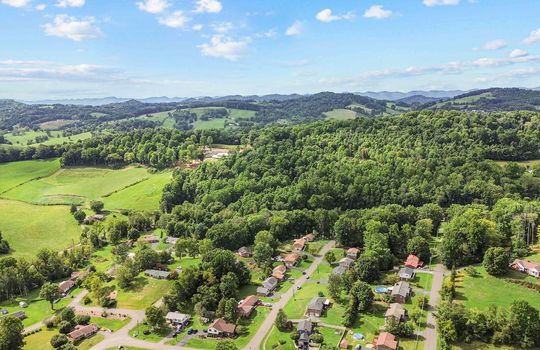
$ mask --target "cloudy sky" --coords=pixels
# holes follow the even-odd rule
[[[0,98],[36,99],[116,96],[123,97],[225,95],[230,94],[305,93],[321,91],[408,91],[418,89],[465,89],[499,86],[540,87],[540,1],[536,0],[195,0],[0,0]]]

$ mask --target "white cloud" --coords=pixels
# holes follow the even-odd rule
[[[248,44],[248,40],[238,41],[233,40],[229,38],[226,38],[222,35],[213,35],[211,38],[210,43],[199,45],[200,50],[204,56],[217,57],[221,57],[233,61],[237,60],[247,48]]]
[[[196,3],[196,7],[195,12],[200,13],[217,13],[221,12],[222,9],[222,5],[220,1],[216,0],[197,0]]]
[[[212,24],[211,26],[215,32],[223,34],[228,32],[233,29],[233,24],[230,22],[221,22],[223,23]]]
[[[81,7],[85,5],[85,0],[61,0],[54,6],[62,8],[71,7]]]
[[[528,37],[523,40],[523,43],[528,44],[532,44],[537,42],[540,41],[540,28],[531,32]]]
[[[203,25],[201,24],[194,24],[191,29],[194,31],[201,31],[203,29]]]
[[[47,7],[47,5],[45,4],[39,4],[35,6],[35,9],[38,11],[42,11],[46,9]]]
[[[1,3],[9,6],[19,8],[27,6],[31,1],[32,0],[1,0]]]
[[[255,34],[256,37],[259,38],[274,38],[277,36],[277,32],[275,30],[271,29],[265,32]]]
[[[137,2],[136,4],[139,9],[146,12],[155,14],[163,12],[166,9],[170,6],[170,3],[166,0],[143,0],[145,1]]]
[[[497,50],[503,48],[507,46],[507,44],[504,40],[500,39],[496,39],[498,40],[493,40],[485,43],[481,48],[475,50],[486,50],[490,51]]]
[[[43,26],[47,35],[67,38],[76,41],[81,41],[87,39],[93,39],[98,37],[102,34],[99,28],[94,26],[95,18],[91,17],[80,19],[63,14],[64,15],[57,15],[54,19],[53,23],[48,23]]]
[[[182,28],[186,26],[186,25],[190,20],[190,18],[184,15],[185,14],[181,11],[180,10],[173,12],[173,13],[163,17],[160,17],[158,20],[160,24],[173,28]]]
[[[303,30],[303,26],[302,22],[298,21],[295,21],[292,25],[288,27],[285,33],[285,35],[290,36],[296,36],[301,34]]]
[[[524,57],[528,55],[529,54],[525,51],[520,49],[515,49],[511,51],[509,55],[510,58],[515,58]]]
[[[385,8],[381,5],[373,5],[365,11],[364,16],[366,18],[382,19],[390,17],[392,15],[392,11],[384,9]]]
[[[435,6],[439,6],[458,5],[460,2],[460,0],[423,0],[423,4],[429,7]]]
[[[354,18],[354,14],[351,12],[341,15],[335,15],[333,14],[331,9],[325,9],[316,14],[316,19],[322,22],[328,23],[333,21],[344,20],[349,20]]]

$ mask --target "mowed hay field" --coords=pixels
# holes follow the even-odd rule
[[[72,167],[68,168],[62,168],[50,176],[28,182],[11,190],[4,193],[1,197],[37,204],[84,204],[89,200],[95,200],[135,184],[149,177],[149,173],[145,168],[129,167],[118,170],[98,167]]]
[[[107,210],[123,209],[142,210],[159,210],[159,204],[164,186],[171,181],[172,175],[171,170],[149,175],[149,178],[132,186],[130,186],[107,197],[103,198],[103,201]]]
[[[34,179],[51,175],[60,169],[60,161],[56,158],[51,160],[34,160],[13,162],[0,164],[0,194],[16,186],[31,180]]]
[[[47,248],[58,250],[66,247],[70,245],[72,241],[78,242],[81,230],[78,224],[71,214],[68,206],[38,206],[16,201],[0,199],[0,230],[11,246],[13,255],[18,256],[32,257],[40,248]]]

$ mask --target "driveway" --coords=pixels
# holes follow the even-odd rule
[[[282,294],[280,300],[274,303],[271,311],[250,341],[243,350],[259,350],[265,339],[265,337],[272,327],[277,316],[278,310],[284,308],[287,303],[293,296],[294,290],[303,285],[311,275],[315,272],[317,268],[323,261],[325,253],[331,250],[335,245],[335,241],[329,241],[321,250],[318,256],[314,258],[314,261],[309,268],[305,270],[306,274],[299,277],[288,291]],[[265,349],[263,344],[263,350]]]
[[[441,290],[445,274],[449,273],[445,266],[441,264],[436,264],[433,270],[433,277],[432,288],[429,295],[428,312],[426,325],[426,329],[422,334],[425,338],[425,350],[437,350],[437,339],[438,337],[436,327],[436,319],[434,313],[440,301],[440,296],[439,291]]]

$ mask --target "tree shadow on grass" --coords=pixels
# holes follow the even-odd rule
[[[141,292],[144,288],[145,286],[149,284],[149,282],[147,278],[142,276],[138,276],[136,277],[135,277],[132,283],[129,288],[125,289],[127,290],[125,291],[137,293],[135,292]]]

